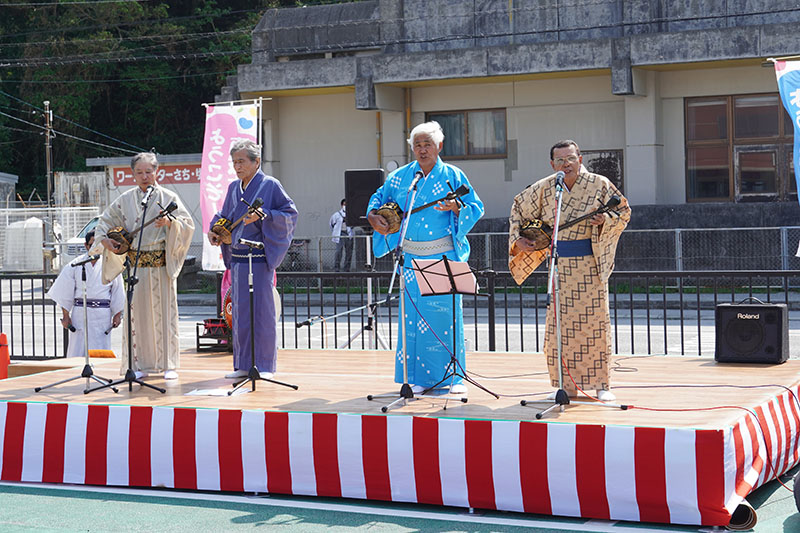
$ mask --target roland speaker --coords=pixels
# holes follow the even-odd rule
[[[789,356],[788,325],[788,312],[786,304],[718,304],[715,313],[716,334],[715,351],[716,362],[763,363],[773,364],[785,362]]]
[[[366,217],[366,211],[370,198],[375,192],[384,182],[384,173],[383,169],[360,169],[356,170],[345,170],[345,176],[346,224],[350,227],[370,227]]]

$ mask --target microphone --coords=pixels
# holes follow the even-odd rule
[[[620,200],[619,196],[613,195],[608,201],[605,205],[605,207],[612,209],[617,206],[621,203],[621,198]]]
[[[101,254],[95,254],[94,255],[90,255],[85,259],[77,262],[73,262],[69,264],[73,267],[75,267],[80,266],[90,262],[95,261],[101,257]]]
[[[298,328],[298,329],[304,326],[309,326],[311,325],[311,321],[309,320],[304,320],[306,321],[298,322],[296,324],[296,328]]]
[[[414,178],[409,188],[409,191],[414,190],[415,190],[420,179],[424,177],[423,172],[418,170],[415,174]]]
[[[146,191],[142,201],[141,204],[142,207],[145,207],[149,201],[150,197],[151,197],[154,190],[154,187],[151,185],[149,185]]]
[[[254,241],[242,238],[238,240],[239,244],[243,244],[248,246],[252,248],[260,249],[264,249],[264,244],[261,242]]]
[[[71,332],[73,332],[73,333],[77,331],[74,325],[70,324],[67,329]]]
[[[556,174],[556,185],[559,186],[563,187],[564,185],[565,173],[562,171],[558,171]]]

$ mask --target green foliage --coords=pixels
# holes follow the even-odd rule
[[[0,112],[43,126],[43,101],[48,100],[54,116],[53,170],[84,171],[86,157],[129,156],[138,147],[163,153],[197,153],[201,151],[204,113],[201,103],[212,102],[237,65],[250,62],[251,32],[266,9],[303,3],[283,0],[190,0],[95,3],[74,3],[64,0],[57,5],[3,6],[0,2]],[[20,175],[18,189],[24,197],[31,189],[46,190],[45,177],[44,137],[41,129],[0,114],[0,171]],[[69,135],[112,146],[108,148],[72,139]],[[84,126],[117,140],[93,133],[79,126]]]

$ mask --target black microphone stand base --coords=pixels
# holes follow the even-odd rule
[[[108,387],[112,388],[117,385],[127,383],[129,391],[132,391],[133,383],[136,383],[143,387],[147,387],[164,394],[167,390],[145,382],[136,377],[135,371],[129,367],[126,371],[125,376],[121,379],[114,382],[97,387],[96,388],[84,391],[85,394]]]
[[[539,420],[557,408],[559,408],[560,412],[564,412],[567,405],[588,405],[612,408],[626,410],[630,407],[628,405],[611,403],[600,401],[581,401],[571,400],[565,390],[560,389],[556,391],[555,399],[545,401],[549,402],[553,401],[553,404],[535,415],[535,419]],[[526,406],[530,403],[542,403],[538,401],[531,402],[527,400],[520,400],[520,406]]]
[[[262,377],[256,365],[253,365],[248,372],[248,376],[245,378],[233,384],[233,389],[227,393],[229,397],[248,383],[252,383],[252,391],[256,391],[256,381],[265,381],[297,390],[299,386],[267,378]]]
[[[368,395],[366,400],[371,401],[375,399],[390,398],[394,398],[396,399],[389,404],[381,407],[381,412],[385,413],[395,407],[402,407],[408,405],[409,402],[418,400],[421,398],[415,395],[410,384],[404,383],[402,385],[399,393],[394,393],[375,395]]]
[[[78,379],[87,378],[87,387],[84,391],[85,394],[98,389],[90,389],[88,379],[94,380],[104,386],[109,386],[116,394],[118,390],[115,386],[110,386],[114,380],[95,375],[90,364],[85,364],[80,375],[69,378],[53,383],[41,387],[37,387],[33,390],[38,393],[42,390]]]

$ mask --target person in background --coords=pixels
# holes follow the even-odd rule
[[[95,231],[90,231],[85,236],[85,247],[87,252],[79,256],[71,263],[64,265],[46,295],[57,303],[62,309],[61,325],[70,331],[67,357],[85,356],[87,349],[84,345],[85,334],[84,330],[87,326],[84,322],[84,289],[82,269],[86,269],[86,316],[88,320],[88,350],[111,350],[110,330],[119,326],[125,304],[125,298],[121,276],[117,276],[110,283],[104,284],[102,280],[102,257],[79,266],[73,266],[72,263],[79,263],[89,258],[88,250],[94,245]]]
[[[348,273],[351,269],[354,240],[353,242],[353,228],[347,226],[346,221],[346,200],[342,198],[340,210],[332,214],[330,218],[330,224],[332,231],[332,241],[336,243],[335,262],[335,272],[343,271]],[[340,263],[344,254],[344,264]]]

